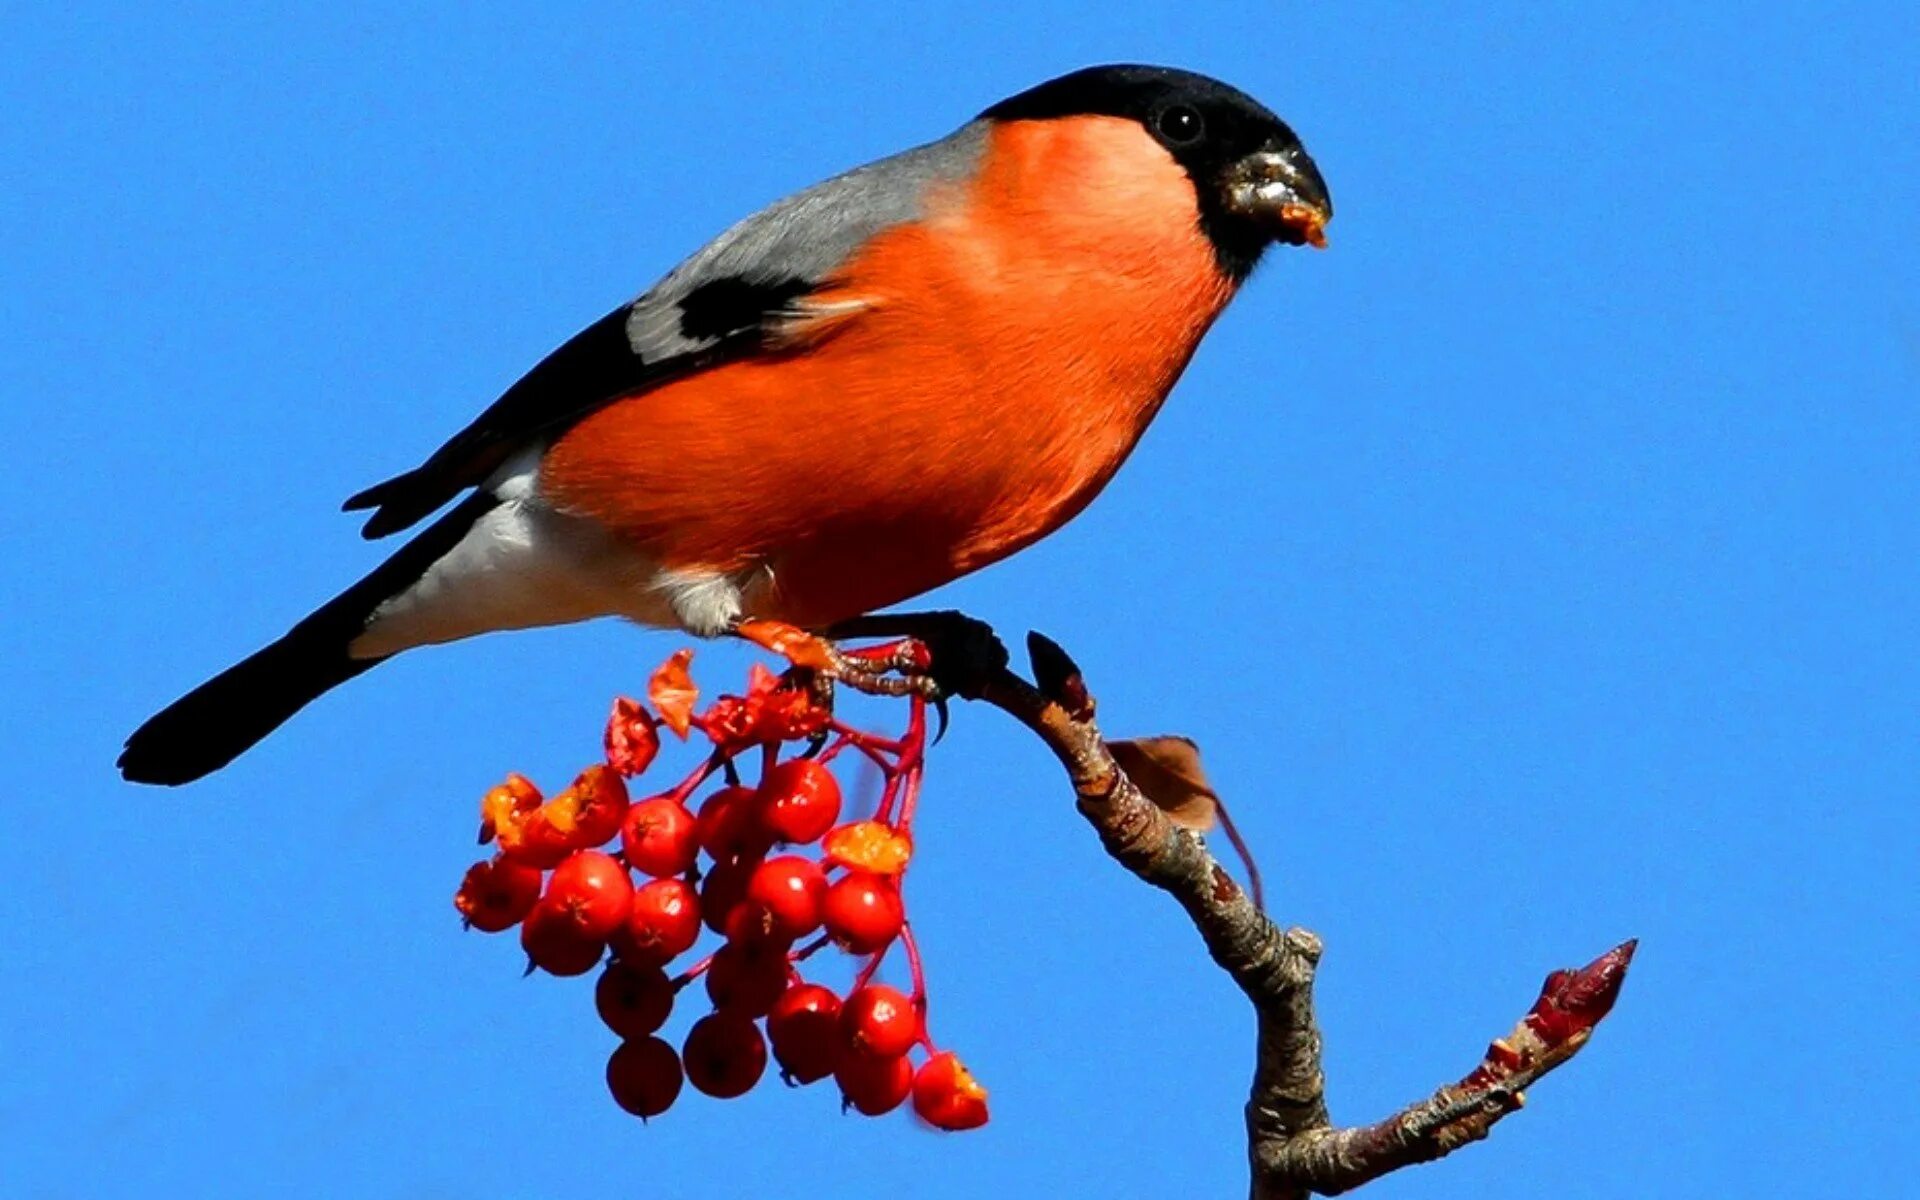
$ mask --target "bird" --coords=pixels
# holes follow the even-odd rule
[[[1074,518],[1111,480],[1156,415],[1205,334],[1272,245],[1323,245],[1333,205],[1321,173],[1290,126],[1248,94],[1203,74],[1162,66],[1115,64],[1078,69],[995,103],[945,136],[811,185],[749,216],[553,351],[419,465],[350,497],[346,511],[370,511],[362,535],[382,539],[446,510],[390,557],[272,643],[162,709],[128,738],[117,765],[127,781],[178,786],[221,769],[320,695],[403,651],[486,633],[612,617],[710,638],[756,623],[813,632],[902,603],[1023,549]]]

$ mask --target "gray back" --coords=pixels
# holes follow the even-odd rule
[[[919,218],[928,185],[971,179],[986,146],[988,124],[975,120],[946,137],[854,169],[792,194],[732,226],[667,274],[632,304],[625,327],[633,352],[653,363],[704,350],[713,343],[682,334],[680,302],[694,290],[720,279],[735,278],[748,284],[770,286],[793,280],[816,282],[828,276],[857,248],[881,230]]]

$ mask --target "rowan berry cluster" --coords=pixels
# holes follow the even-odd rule
[[[607,1063],[607,1085],[619,1106],[644,1119],[666,1112],[686,1084],[720,1099],[742,1096],[764,1077],[770,1055],[792,1087],[834,1078],[847,1109],[879,1116],[909,1101],[916,1115],[941,1130],[974,1129],[987,1121],[986,1092],[951,1052],[937,1050],[926,1029],[926,981],[900,893],[913,850],[911,823],[925,766],[925,701],[910,697],[906,731],[894,738],[843,725],[812,693],[755,665],[745,696],[723,695],[701,712],[684,649],[652,675],[648,704],[617,699],[605,735],[605,758],[551,799],[516,774],[482,800],[481,842],[497,844],[495,857],[469,868],[454,901],[469,927],[495,933],[518,925],[530,966],[557,976],[581,976],[606,961],[594,990],[599,1017],[621,1040]],[[670,789],[633,803],[626,780],[643,774],[659,754],[662,724],[683,739],[697,733],[712,744],[705,761]],[[843,758],[873,762],[884,780],[875,813],[843,822],[843,794],[831,766]],[[845,993],[804,978],[801,966],[830,946],[859,961]],[[683,990],[701,980],[712,1009],[694,1020],[677,1047],[661,1036]],[[907,962],[910,993],[875,979],[896,944]],[[675,962],[691,956],[704,928],[721,938],[718,948],[670,975]],[[742,758],[758,768],[752,785],[741,774]]]

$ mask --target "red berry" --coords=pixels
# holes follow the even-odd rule
[[[837,821],[842,805],[841,792],[837,781],[829,769],[816,760],[796,758],[778,764],[767,771],[760,784],[759,819],[768,834],[778,841],[797,844],[811,843],[822,837]]]
[[[675,990],[662,969],[654,966],[639,966],[618,959],[608,965],[595,986],[595,1002],[598,1013],[608,1028],[623,1039],[640,1039],[652,1034],[665,1023],[673,1006]]]
[[[894,1058],[905,1054],[921,1039],[922,1021],[920,1011],[905,994],[888,985],[875,984],[858,989],[847,998],[841,1013],[842,1033],[847,1045],[859,1054],[876,1058]]]
[[[831,885],[826,894],[822,914],[827,930],[836,942],[850,953],[869,954],[882,950],[898,935],[904,922],[904,912],[896,882],[891,878],[855,870]]]
[[[682,1089],[683,1075],[679,1058],[671,1045],[655,1036],[625,1041],[616,1048],[608,1060],[606,1071],[607,1084],[617,1104],[626,1111],[643,1119],[659,1115],[670,1107]]]
[[[770,859],[754,868],[746,889],[746,899],[762,907],[771,918],[773,932],[790,939],[804,937],[820,927],[827,886],[825,875],[817,862],[790,854]]]
[[[603,846],[619,834],[629,807],[629,798],[624,779],[613,769],[603,764],[589,767],[578,776],[565,794],[554,801],[556,807],[566,800],[571,800],[574,827],[570,843],[581,849]]]
[[[471,927],[487,932],[499,932],[523,920],[540,896],[543,874],[537,869],[497,856],[491,860],[474,864],[466,873],[454,899],[455,907]]]
[[[841,1001],[832,990],[817,984],[801,984],[789,988],[774,1005],[767,1018],[767,1032],[774,1055],[789,1082],[803,1084],[814,1082],[831,1074],[840,1056],[842,1041],[839,1024]]]
[[[692,886],[679,879],[655,879],[635,890],[627,923],[613,937],[617,954],[634,965],[663,965],[692,947],[701,932],[700,903]]]
[[[914,1075],[913,1067],[904,1056],[877,1058],[850,1054],[842,1056],[834,1071],[834,1077],[842,1092],[844,1104],[867,1116],[878,1116],[896,1109],[911,1091]]]
[[[707,992],[715,1007],[753,1017],[765,1015],[786,990],[789,981],[788,942],[758,940],[745,942],[729,941],[716,953],[706,973]]]
[[[699,844],[715,862],[723,863],[735,858],[753,854],[761,837],[754,824],[755,792],[744,787],[727,787],[713,794],[700,807],[697,820]]]
[[[776,921],[769,911],[760,903],[743,898],[728,909],[721,932],[729,942],[777,942],[783,946],[790,946],[793,939],[783,936]]]
[[[627,921],[630,914],[634,891],[628,871],[617,861],[601,851],[585,850],[574,853],[554,870],[541,904],[567,913],[585,936],[604,942]]]
[[[556,823],[550,807],[543,805],[519,818],[497,826],[496,833],[501,852],[509,860],[541,870],[554,868],[576,849],[571,840],[572,826]]]
[[[765,1042],[759,1030],[749,1018],[731,1012],[718,1012],[702,1018],[693,1025],[684,1043],[683,1054],[687,1079],[698,1090],[714,1098],[730,1099],[748,1092],[764,1073],[767,1057]]]
[[[917,1072],[913,1081],[913,1105],[915,1113],[934,1127],[950,1131],[968,1130],[984,1125],[988,1122],[987,1093],[952,1052],[941,1052],[932,1056]]]
[[[663,878],[683,875],[695,865],[699,848],[696,818],[678,801],[669,796],[657,796],[634,805],[628,812],[621,834],[624,854],[629,866],[649,876]]]
[[[532,964],[556,976],[573,976],[585,973],[598,963],[604,951],[604,942],[585,934],[566,911],[543,904],[535,905],[520,927],[522,944]]]
[[[755,864],[728,861],[717,864],[706,876],[701,886],[700,897],[703,918],[708,927],[718,934],[729,935],[729,920],[734,914],[734,910],[743,904],[747,885]]]

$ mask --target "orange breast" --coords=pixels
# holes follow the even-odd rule
[[[573,427],[547,454],[541,489],[558,507],[595,518],[666,566],[736,571],[765,566],[775,586],[757,613],[813,626],[903,601],[1022,548],[1064,524],[1093,498],[1129,453],[1232,291],[1197,224],[1192,187],[1179,166],[1133,122],[1103,117],[1000,126],[974,182],[932,198],[924,220],[879,235],[850,260],[830,295],[861,298],[873,307],[802,350],[724,365],[609,405]]]

